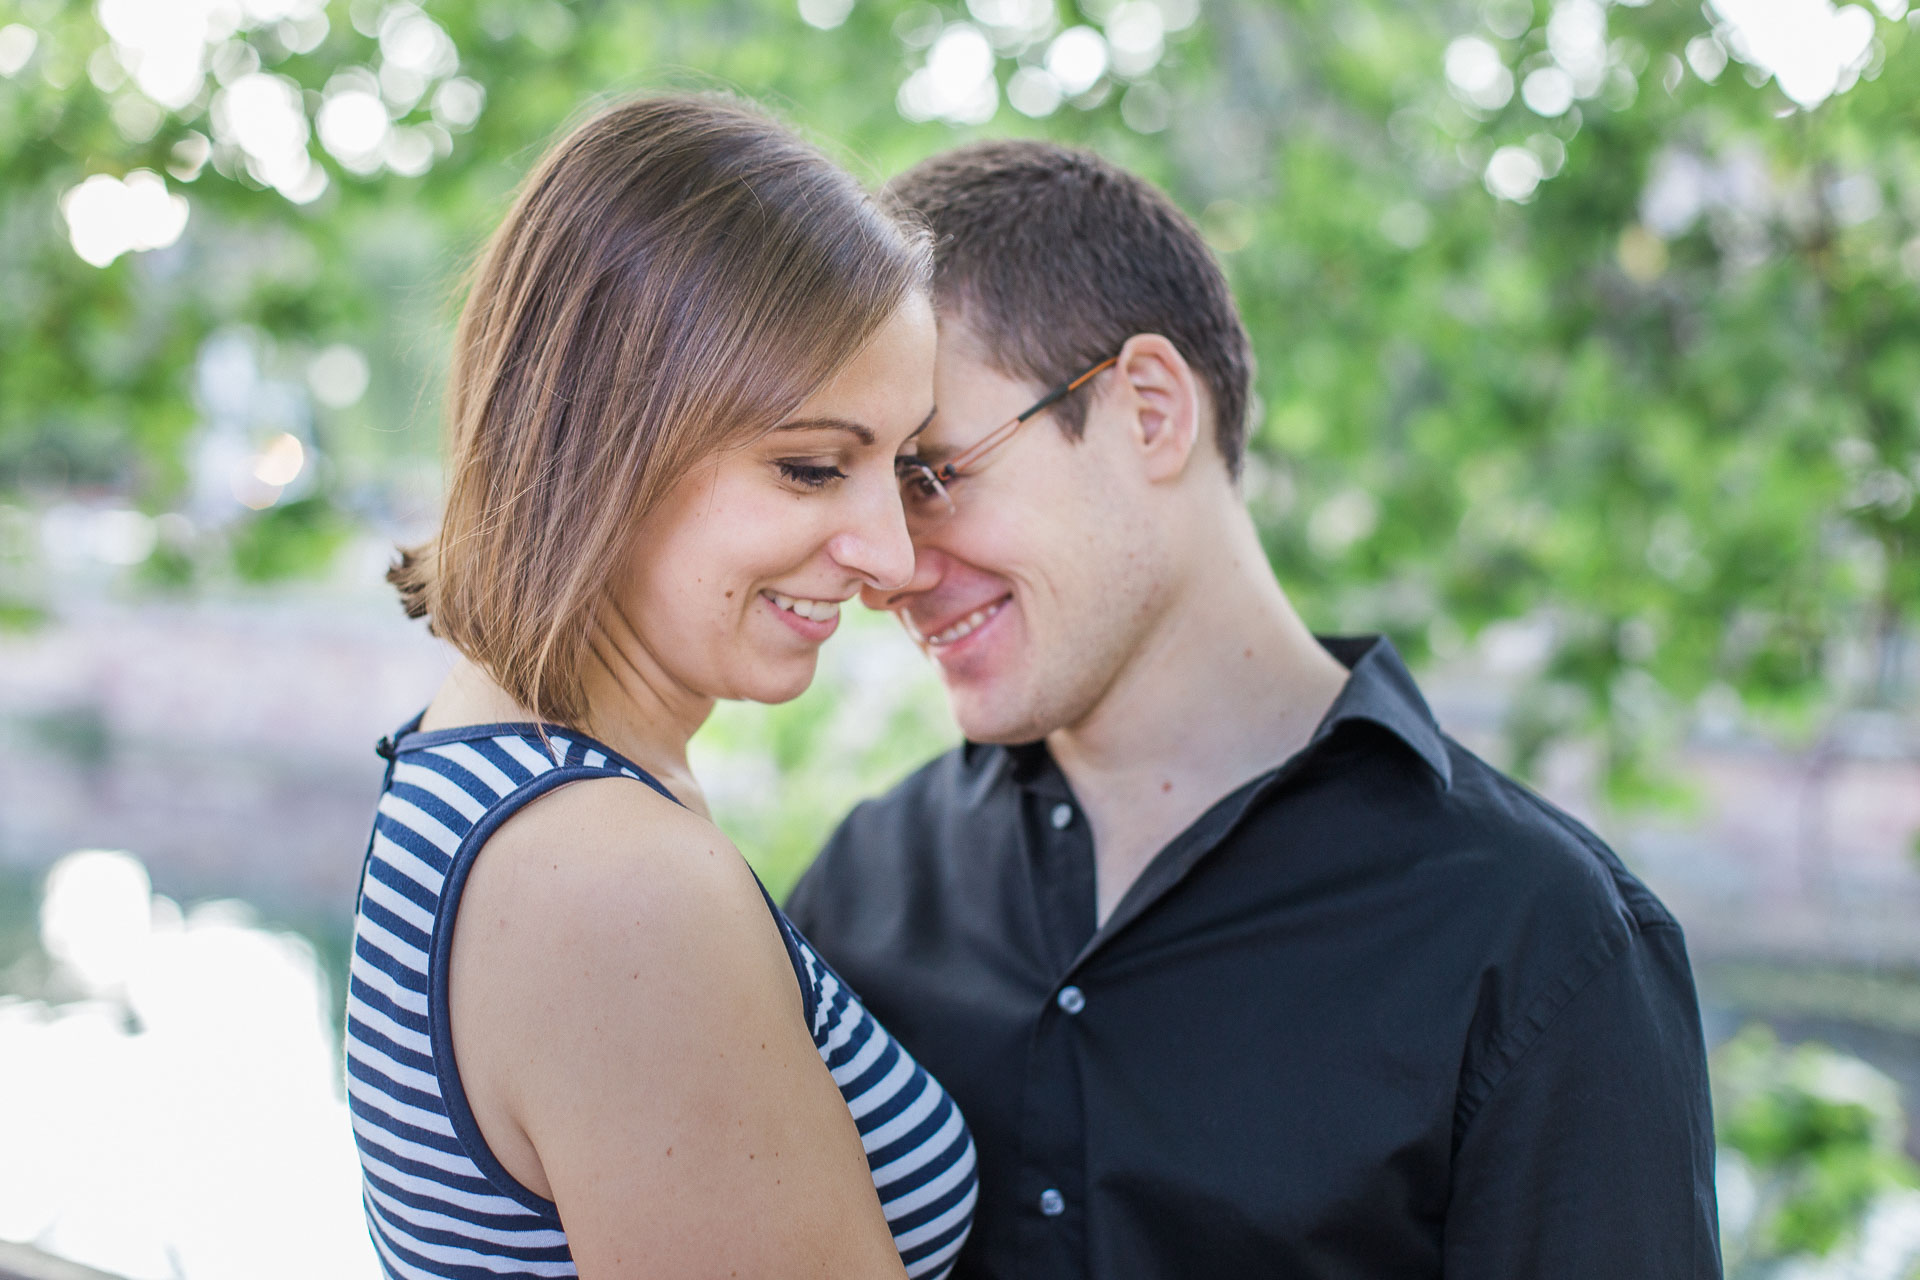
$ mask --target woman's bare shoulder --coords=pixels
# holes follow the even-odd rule
[[[474,1064],[494,1120],[475,1112],[502,1162],[518,1142],[535,1176],[520,1179],[557,1203],[581,1274],[783,1274],[810,1258],[820,1274],[898,1277],[900,1265],[878,1205],[856,1128],[811,1040],[790,960],[760,889],[733,845],[710,823],[630,779],[574,783],[531,805],[500,828],[476,863],[456,927],[452,1015],[463,1077]]]
[[[607,959],[647,959],[670,965],[680,950],[704,951],[715,945],[749,945],[775,928],[752,872],[730,840],[711,821],[678,805],[637,779],[605,778],[574,782],[528,805],[494,832],[462,898],[463,918],[472,906],[519,941],[503,948],[516,963],[547,964],[555,951],[588,960],[603,950]]]

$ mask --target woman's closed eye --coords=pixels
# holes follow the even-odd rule
[[[846,478],[846,473],[837,465],[814,459],[780,459],[776,464],[783,478],[803,487],[813,489],[822,488],[835,481]]]

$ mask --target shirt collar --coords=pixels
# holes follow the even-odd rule
[[[1367,721],[1382,727],[1400,739],[1430,767],[1447,790],[1453,785],[1450,755],[1440,728],[1395,647],[1382,635],[1348,637],[1316,636],[1325,649],[1350,670],[1349,678],[1310,740],[1309,746],[1317,745],[1348,721]]]
[[[1381,635],[1316,637],[1325,649],[1349,671],[1349,678],[1308,742],[1308,750],[1322,742],[1349,721],[1366,721],[1386,729],[1422,759],[1437,776],[1445,790],[1452,787],[1452,770],[1448,749],[1437,722],[1393,644]],[[981,782],[988,783],[1005,768],[1016,785],[1042,785],[1060,777],[1042,741],[1004,746],[966,742],[962,750],[968,766],[982,771]]]

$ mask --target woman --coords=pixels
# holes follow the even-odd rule
[[[707,813],[685,746],[719,697],[785,701],[805,689],[842,600],[912,574],[896,474],[930,412],[933,334],[925,241],[884,219],[852,180],[761,115],[709,98],[663,97],[616,105],[562,140],[533,173],[481,262],[456,337],[450,393],[451,482],[440,532],[389,575],[461,659],[423,715],[381,750],[391,760],[362,884],[348,1005],[348,1082],[373,1241],[392,1276],[941,1276],[970,1225],[974,1183],[972,1142],[951,1099],[879,1028],[779,913]]]

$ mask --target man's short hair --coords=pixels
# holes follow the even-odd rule
[[[934,299],[942,310],[958,315],[985,346],[988,361],[1005,374],[1051,387],[1115,353],[1135,333],[1157,333],[1171,341],[1205,384],[1213,406],[1217,447],[1236,479],[1244,456],[1252,359],[1250,341],[1219,266],[1193,223],[1155,186],[1091,153],[1042,142],[1003,140],[966,145],[928,159],[890,182],[882,198],[897,212],[923,220],[935,237]],[[1084,431],[1085,401],[1070,396],[1053,411],[1057,421],[1075,439]]]

